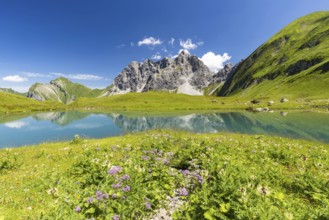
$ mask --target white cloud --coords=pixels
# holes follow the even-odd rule
[[[174,37],[173,39],[172,37],[170,41],[168,41],[169,46],[170,45],[173,46],[175,41]]]
[[[13,122],[9,122],[4,124],[6,127],[11,128],[19,129],[25,126],[29,125],[29,123],[22,121],[17,121]]]
[[[119,44],[121,45],[117,45],[116,48],[120,49],[125,47],[127,45],[123,44]]]
[[[151,46],[161,45],[162,43],[163,42],[159,40],[161,39],[152,38],[154,37],[148,37],[150,38],[146,38],[141,41],[138,42],[138,46],[146,45]]]
[[[186,41],[182,40],[180,40],[180,46],[185,49],[188,50],[193,50],[197,48],[198,46],[202,46],[204,43],[205,42],[200,41],[196,43],[193,43],[191,39],[187,39]]]
[[[55,76],[62,77],[63,77],[71,79],[82,80],[100,80],[104,79],[104,77],[96,75],[90,74],[70,74],[56,73],[52,73],[50,74]]]
[[[130,45],[132,47],[136,46],[135,45],[134,42],[131,42]]]
[[[231,55],[230,57],[227,53],[225,53],[222,55],[217,55],[211,51],[203,55],[200,59],[210,70],[211,71],[215,73],[217,72],[224,67],[224,62],[225,62],[231,59]]]
[[[180,40],[180,46],[185,49],[188,50],[192,50],[197,48],[199,46],[195,44],[194,44],[191,39],[187,39],[186,41]]]
[[[49,75],[37,73],[29,72],[23,72],[21,73],[28,77],[34,78],[39,77],[51,77]]]
[[[28,79],[24,77],[22,77],[18,75],[8,75],[10,76],[6,76],[2,78],[4,80],[2,81],[13,82],[24,82],[28,81]]]
[[[199,46],[201,46],[205,43],[201,41],[199,42],[197,42],[198,47]]]
[[[157,53],[152,56],[151,59],[158,60],[160,60],[162,58],[160,54],[160,53],[157,52]]]

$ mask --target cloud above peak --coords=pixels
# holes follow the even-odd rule
[[[104,79],[104,77],[96,75],[90,74],[72,74],[56,73],[52,73],[50,74],[58,77],[64,77],[69,79],[82,80],[100,80]]]
[[[10,76],[6,76],[2,78],[3,81],[12,82],[25,82],[29,80],[25,77],[22,77],[18,75],[8,75]]]
[[[216,73],[221,69],[224,67],[224,62],[225,62],[231,59],[231,55],[230,57],[227,52],[222,55],[219,54],[217,55],[211,51],[203,55],[200,59],[209,69],[212,72]]]
[[[201,41],[196,43],[193,43],[191,39],[187,39],[186,41],[182,40],[180,40],[180,46],[185,49],[188,50],[193,50],[197,48],[199,46],[201,46],[205,43]]]
[[[168,42],[169,45],[173,46],[175,41],[174,37],[173,39],[172,37]]]
[[[162,57],[158,51],[156,54],[152,55],[151,59],[158,60],[160,60]]]
[[[161,43],[163,42],[159,39],[157,39],[153,37],[147,37],[149,38],[144,38],[144,39],[138,42],[138,46],[146,45],[147,46],[155,46],[163,44]]]

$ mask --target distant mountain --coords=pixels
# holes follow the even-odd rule
[[[329,11],[325,12],[317,12],[298,19],[290,24],[257,49],[246,59],[241,62],[232,72],[218,94],[222,96],[232,95],[250,97],[268,97],[283,96],[306,97],[329,97]]]
[[[124,94],[130,92],[164,91],[168,91],[176,93],[180,93],[192,95],[204,95],[204,89],[210,85],[210,84],[225,81],[226,77],[226,72],[221,72],[217,74],[211,73],[207,66],[197,57],[192,55],[187,51],[183,50],[175,59],[165,58],[157,62],[151,60],[147,60],[141,63],[137,62],[131,62],[115,79],[113,84],[104,95],[109,96],[119,94]]]
[[[77,98],[84,97],[97,97],[101,95],[104,91],[99,89],[95,89],[93,90],[85,86],[78,83],[74,83],[65,78],[61,77],[54,80],[50,81],[51,82],[46,84],[36,83],[31,86],[28,92],[27,97],[35,99],[40,101],[51,100],[68,104],[74,102]]]
[[[50,121],[61,126],[65,126],[72,123],[72,122],[77,121],[89,116],[94,113],[88,112],[68,111],[63,111],[61,112],[45,112],[36,114],[32,116],[35,119],[39,121],[46,120]]]
[[[21,93],[14,90],[10,88],[0,88],[0,92],[8,93],[13,94],[25,96],[27,94],[25,93]]]

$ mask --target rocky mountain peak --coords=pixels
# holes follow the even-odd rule
[[[187,61],[191,58],[191,54],[186,50],[182,50],[179,54],[175,59],[175,63],[178,64],[183,64],[187,62],[189,62]]]
[[[192,55],[186,50],[182,50],[175,59],[169,58],[165,58],[156,62],[148,59],[141,63],[135,62],[130,63],[115,79],[113,85],[108,90],[107,95],[123,94],[130,92],[144,92],[152,90],[160,91],[162,90],[193,95],[203,95],[203,89],[213,82],[214,75],[202,61],[196,56]]]

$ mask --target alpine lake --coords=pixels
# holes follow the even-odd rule
[[[65,111],[61,112],[44,112],[0,115],[0,148],[4,148],[17,147],[27,145],[33,145],[45,142],[61,141],[72,140],[75,135],[87,138],[99,138],[123,135],[129,133],[140,132],[152,129],[175,129],[188,131],[196,133],[236,133],[245,134],[268,135],[286,137],[297,139],[305,139],[325,143],[329,143],[329,117],[328,113],[293,111],[289,111],[285,112],[281,111],[273,112],[254,113],[245,111],[229,112],[204,112],[200,113],[186,112],[171,114],[170,113],[158,115],[135,113],[92,112],[86,111]]]

